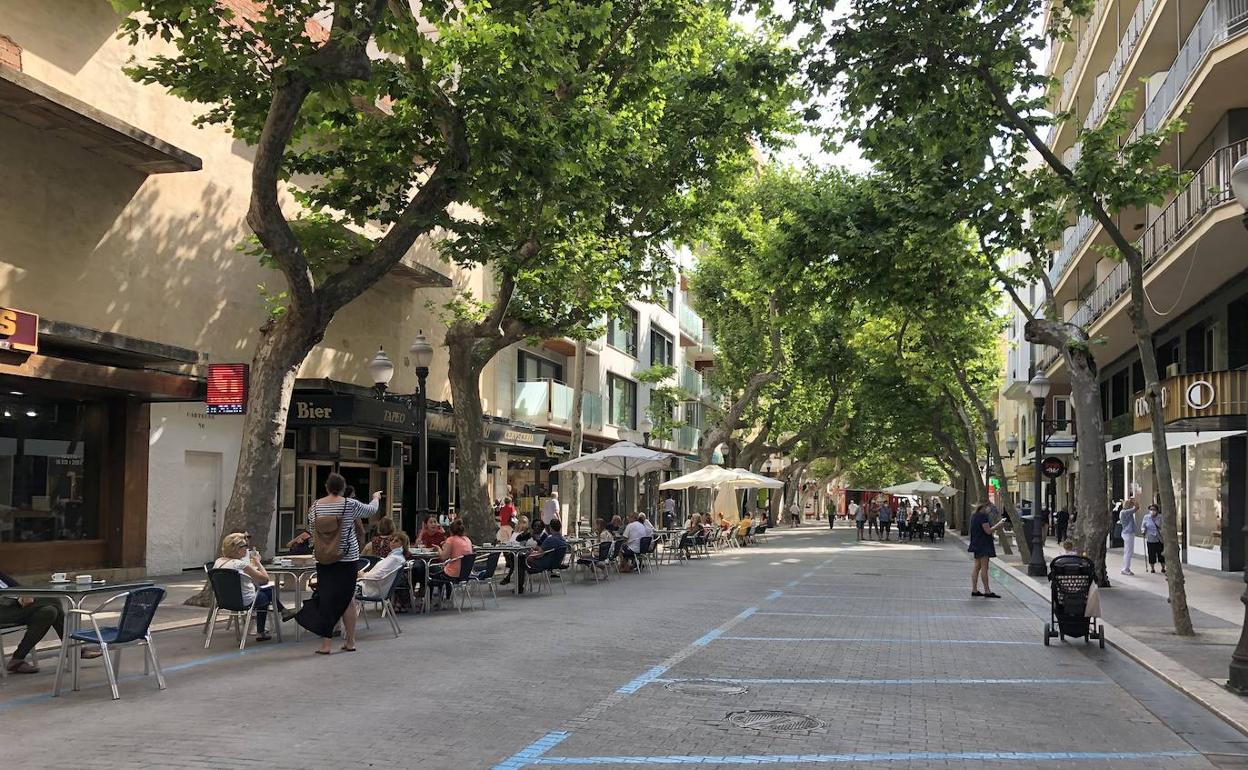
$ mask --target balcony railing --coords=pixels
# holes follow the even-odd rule
[[[1186,87],[1191,77],[1200,67],[1215,46],[1231,38],[1248,31],[1248,0],[1210,0],[1182,46],[1159,89],[1149,101],[1142,115],[1128,138],[1135,139],[1144,132],[1157,129],[1171,112],[1175,103]]]
[[[680,329],[685,335],[691,339],[699,341],[703,340],[703,320],[696,312],[686,305],[682,305],[679,310],[678,319],[678,324]]]
[[[1098,125],[1109,107],[1112,94],[1117,90],[1119,83],[1126,73],[1129,61],[1143,39],[1143,33],[1147,27],[1153,13],[1160,4],[1160,0],[1142,0],[1126,24],[1115,55],[1106,71],[1106,76],[1097,90],[1083,125],[1086,129]]]
[[[697,452],[698,448],[698,444],[700,436],[700,429],[686,425],[682,425],[675,428],[673,432],[673,437],[678,450],[687,453]]]
[[[1064,111],[1069,109],[1076,90],[1074,87],[1083,70],[1097,36],[1095,32],[1109,4],[1109,0],[1097,0],[1091,14],[1086,18],[1087,26],[1083,34],[1079,38],[1074,58],[1071,66],[1061,78],[1061,85],[1059,111]]]
[[[701,374],[691,367],[685,365],[680,372],[680,387],[692,398],[699,398],[703,388],[703,379]]]
[[[1231,200],[1233,196],[1230,186],[1231,171],[1238,160],[1248,154],[1248,139],[1219,148],[1195,173],[1191,181],[1152,222],[1135,245],[1141,254],[1146,271],[1182,237],[1209,211]],[[1129,271],[1125,262],[1120,262],[1105,279],[1099,284],[1071,318],[1071,322],[1086,328],[1103,314],[1129,288]]]
[[[1067,268],[1071,263],[1074,256],[1080,252],[1090,237],[1095,228],[1096,222],[1091,216],[1085,214],[1080,216],[1073,227],[1064,234],[1062,246],[1055,254],[1053,264],[1049,271],[1049,277],[1054,287],[1058,285]]]
[[[565,384],[549,380],[516,382],[512,416],[539,424],[569,424],[572,416],[573,388]],[[600,394],[585,392],[582,401],[582,424],[586,427],[600,428],[603,424],[602,400]]]

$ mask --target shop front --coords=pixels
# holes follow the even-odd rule
[[[525,424],[502,421],[488,421],[484,427],[484,441],[490,454],[494,457],[497,470],[495,478],[494,497],[498,501],[510,496],[519,514],[532,517],[541,510],[541,505],[558,483],[558,474],[550,474],[551,463],[547,448],[547,432]]]
[[[383,511],[406,529],[414,531],[414,495],[410,494],[409,485],[414,489],[415,475],[412,452],[418,427],[414,411],[404,402],[376,399],[367,389],[324,380],[301,383],[291,400],[286,443],[282,453],[275,540],[279,552],[303,525],[303,518],[313,502],[323,494],[329,473],[341,473],[357,499],[366,500],[376,491],[381,490]]]
[[[1183,560],[1197,566],[1226,571],[1241,571],[1244,567],[1243,529],[1248,498],[1244,480],[1248,479],[1248,438],[1244,437],[1248,419],[1248,371],[1187,374],[1163,380],[1163,412],[1176,506],[1176,521]],[[1139,393],[1135,398],[1134,434],[1106,442],[1111,498],[1114,502],[1133,495],[1144,509],[1149,503],[1160,503],[1147,403]]]
[[[203,385],[190,377],[139,368],[146,364],[189,364],[198,358],[196,352],[43,319],[28,313],[0,307],[0,570],[17,575],[45,576],[52,571],[93,569],[143,571],[146,549],[149,404],[155,401],[189,401],[203,398]]]

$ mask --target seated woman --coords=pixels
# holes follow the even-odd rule
[[[256,642],[268,641],[271,637],[266,631],[267,621],[267,610],[259,608],[269,606],[270,602],[275,602],[283,622],[293,617],[294,612],[283,607],[275,595],[270,576],[261,564],[259,553],[250,549],[248,537],[242,533],[227,534],[223,539],[219,557],[214,563],[214,569],[231,569],[250,577],[252,581],[242,580],[242,595],[244,603],[249,604],[255,603],[257,608],[255,612],[256,624]]]
[[[388,517],[380,519],[377,525],[375,534],[364,547],[362,554],[367,556],[386,557],[392,549],[391,539],[395,534],[396,530],[393,520]]]
[[[470,539],[466,536],[463,520],[456,519],[450,523],[450,534],[439,549],[439,558],[445,562],[440,572],[435,571],[431,579],[437,581],[439,574],[449,578],[460,578],[460,558],[473,553],[473,545]],[[443,585],[446,599],[450,598],[452,588],[450,583],[444,581]]]
[[[741,546],[746,546],[748,534],[753,523],[750,514],[747,513],[741,520],[736,529],[736,535],[738,542]]]
[[[357,583],[361,597],[367,599],[380,599],[384,598],[391,577],[397,571],[403,568],[410,557],[408,548],[410,541],[405,532],[394,532],[387,537],[385,547],[390,552],[378,562],[367,569],[359,571]],[[399,596],[396,590],[396,612],[399,608]],[[388,522],[389,518],[382,520]]]
[[[424,519],[421,530],[418,534],[418,540],[421,545],[427,548],[437,549],[440,548],[447,538],[446,534],[434,515],[428,514]]]
[[[507,542],[511,544],[523,544],[530,543],[533,538],[529,517],[521,514],[518,519],[510,537]],[[515,566],[515,556],[510,553],[505,553],[504,556],[508,570],[500,584],[509,585]]]

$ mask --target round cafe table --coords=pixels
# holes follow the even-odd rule
[[[532,549],[531,545],[519,543],[503,543],[477,546],[473,550],[478,553],[493,553],[512,554],[514,558],[514,570],[517,580],[513,591],[517,594],[523,594],[527,573],[526,566],[523,560]]]

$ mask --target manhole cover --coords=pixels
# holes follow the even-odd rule
[[[757,730],[792,731],[803,731],[825,727],[824,722],[814,717],[792,712],[769,710],[747,710],[728,714],[728,721],[737,726]]]
[[[698,695],[740,695],[748,692],[747,686],[705,681],[685,681],[683,682],[671,682],[664,685],[665,689],[674,692]]]

